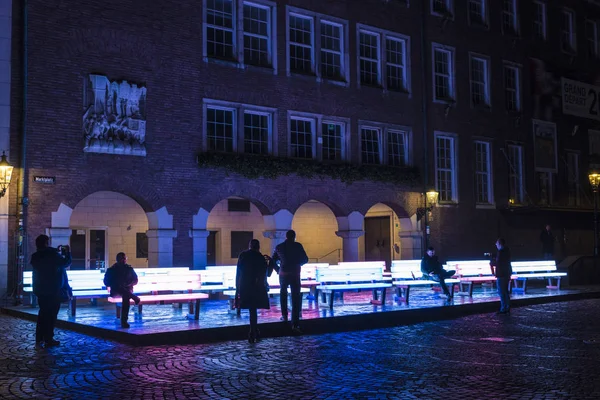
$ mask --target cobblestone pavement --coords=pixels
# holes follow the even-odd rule
[[[60,348],[36,349],[33,344],[34,323],[0,315],[0,389],[0,398],[81,399],[160,399],[206,398],[217,399],[414,399],[600,399],[600,379],[597,373],[600,362],[600,299],[538,305],[514,309],[511,316],[489,314],[475,315],[448,321],[430,322],[395,328],[346,333],[266,339],[256,344],[240,341],[206,345],[135,347],[119,344],[66,331],[58,331],[57,338],[64,343]]]

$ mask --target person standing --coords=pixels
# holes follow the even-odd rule
[[[273,268],[278,272],[280,283],[280,298],[282,317],[282,321],[288,321],[288,306],[287,308],[288,294],[287,287],[290,287],[292,302],[292,331],[297,334],[302,334],[299,325],[300,311],[302,303],[300,279],[301,267],[308,262],[308,257],[301,243],[295,241],[296,237],[296,232],[289,229],[286,233],[286,241],[277,245],[272,257]],[[277,265],[278,260],[280,264],[278,268]]]
[[[36,327],[36,346],[49,348],[60,345],[60,341],[54,340],[54,329],[62,298],[62,292],[65,287],[65,280],[66,270],[71,264],[71,255],[69,246],[61,246],[61,251],[55,248],[49,247],[49,237],[46,235],[39,235],[36,239],[36,252],[32,254],[30,263],[33,269],[32,275],[33,293],[38,297],[39,310]],[[68,288],[68,279],[66,284]]]
[[[540,240],[542,244],[542,250],[544,260],[554,260],[554,255],[555,237],[551,230],[551,225],[546,225],[544,231],[543,229],[540,235]]]
[[[260,242],[256,239],[252,239],[249,243],[249,249],[242,252],[238,258],[236,273],[236,290],[239,297],[238,305],[239,309],[248,309],[250,318],[250,331],[248,337],[249,343],[255,343],[260,337],[260,333],[257,326],[257,309],[270,309],[270,304],[266,284],[266,279],[268,271],[267,259],[260,252]]]
[[[119,252],[116,257],[116,263],[108,269],[106,271],[104,279],[105,286],[110,287],[110,296],[121,296],[122,300],[122,307],[120,319],[122,328],[128,328],[131,326],[127,321],[130,308],[130,300],[133,299],[136,305],[140,303],[140,298],[133,293],[133,288],[138,282],[138,278],[135,271],[127,262],[127,255],[123,252]]]
[[[496,242],[497,253],[490,262],[491,272],[497,279],[497,286],[500,299],[500,309],[496,314],[510,314],[510,294],[509,290],[512,272],[510,251],[503,238],[499,238]]]
[[[431,279],[437,282],[439,282],[442,289],[448,300],[452,300],[453,297],[448,288],[444,280],[451,277],[457,272],[453,270],[447,271],[443,269],[441,264],[435,254],[435,250],[433,247],[429,247],[421,262],[421,271],[423,274],[424,279]]]

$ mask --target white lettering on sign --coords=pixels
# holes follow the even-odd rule
[[[563,114],[567,114],[591,119],[600,120],[600,87],[590,85],[586,83],[575,81],[565,78],[561,78],[562,98],[562,106]]]
[[[54,184],[56,180],[56,178],[55,177],[39,176],[34,176],[34,182],[39,183],[50,184]]]

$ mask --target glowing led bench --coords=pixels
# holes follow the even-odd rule
[[[455,276],[459,281],[459,294],[467,294],[472,297],[473,291],[473,283],[496,282],[496,277],[492,274],[490,266],[490,259],[486,260],[449,261],[444,267],[447,270],[455,270],[456,272]]]
[[[560,289],[561,278],[567,276],[567,273],[557,271],[555,260],[548,260],[546,261],[520,261],[511,263],[513,272],[512,279],[514,283],[513,291],[517,291],[525,293],[527,280],[533,278],[539,278],[548,280],[547,288],[552,289]]]
[[[341,296],[345,292],[349,291],[372,290],[373,295],[372,304],[385,304],[386,290],[392,286],[390,282],[385,282],[383,274],[385,267],[385,261],[379,261],[377,262],[353,262],[341,263],[337,265],[331,265],[327,267],[319,267],[316,272],[318,285],[315,288],[321,295],[323,303],[327,304],[327,295],[329,295],[329,308],[333,310],[334,296],[338,292]],[[381,300],[378,299],[378,291],[381,291]],[[318,302],[318,296],[316,298]]]
[[[421,260],[393,260],[391,269],[392,279],[392,283],[396,290],[399,301],[404,301],[407,305],[409,302],[410,288],[414,286],[422,286],[439,285],[440,283],[431,279],[424,279],[423,274],[421,271]],[[447,278],[445,280],[452,295],[454,295],[454,284],[461,282],[455,278]]]
[[[181,294],[166,294],[144,295],[139,296],[141,302],[137,305],[139,313],[142,313],[142,305],[146,304],[183,303],[188,303],[189,307],[189,313],[187,317],[191,319],[199,320],[200,302],[202,299],[206,299],[210,296],[205,293],[185,293]],[[117,308],[117,318],[120,318],[122,303],[121,297],[114,296],[116,297],[108,297],[108,302],[116,304]],[[132,299],[129,304],[134,304]]]

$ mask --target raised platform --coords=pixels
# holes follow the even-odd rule
[[[146,305],[141,315],[133,307],[128,318],[132,328],[125,330],[120,328],[119,320],[115,316],[115,305],[102,302],[95,306],[80,302],[76,317],[70,317],[66,305],[60,310],[57,328],[71,330],[89,335],[135,345],[147,345],[201,343],[246,339],[249,321],[247,311],[242,311],[241,317],[229,312],[227,300],[205,300],[201,302],[200,319],[196,321],[187,319],[187,308],[170,305]],[[499,308],[497,292],[489,287],[479,287],[474,292],[473,297],[457,296],[449,303],[437,292],[429,288],[416,289],[412,294],[410,305],[395,301],[393,291],[389,291],[385,305],[370,305],[371,292],[345,293],[342,300],[336,298],[334,310],[316,305],[315,301],[303,300],[301,327],[306,334],[315,334],[396,326],[432,320],[449,319],[471,314],[494,312]],[[600,297],[600,287],[573,287],[555,290],[533,285],[526,294],[513,294],[511,298],[513,311],[518,313],[518,307],[551,302]],[[259,328],[263,337],[291,336],[290,326],[280,322],[279,298],[273,298],[270,310],[259,310]],[[37,319],[38,308],[26,306],[4,307],[2,313],[33,321]]]

